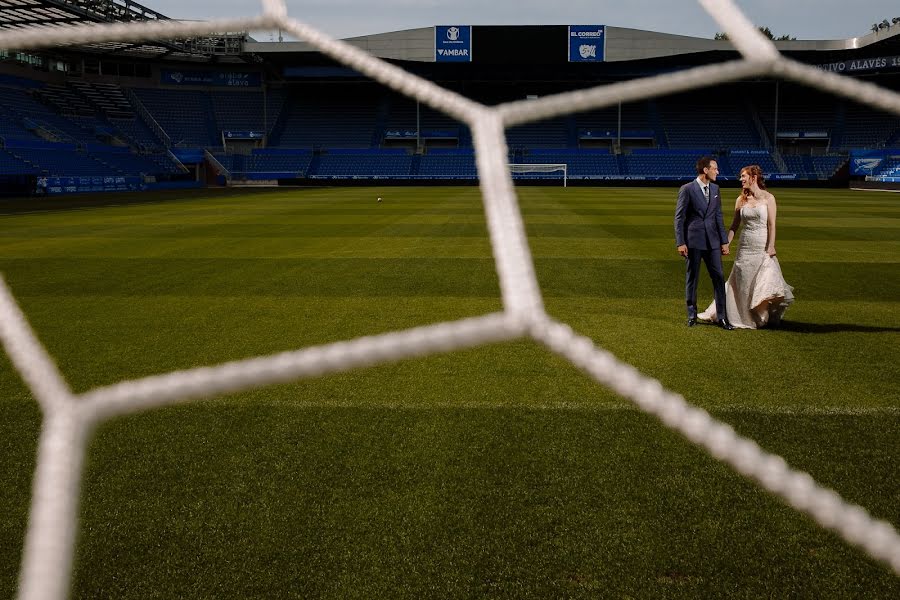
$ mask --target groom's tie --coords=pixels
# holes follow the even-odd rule
[[[704,197],[707,203],[709,202],[709,190],[708,186],[703,186],[702,190],[703,188]]]

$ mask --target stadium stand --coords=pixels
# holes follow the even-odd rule
[[[114,83],[92,83],[80,81],[73,81],[68,84],[74,89],[98,111],[115,118],[129,118],[134,116],[134,110],[120,86]]]
[[[781,173],[784,172],[775,162],[770,152],[762,151],[755,151],[733,150],[725,155],[720,157],[720,171],[722,175],[738,178],[740,170],[745,166],[754,164],[760,166],[765,174]]]
[[[42,174],[51,176],[80,175],[105,175],[110,173],[110,167],[83,152],[76,151],[74,146],[67,144],[57,144],[53,146],[7,148],[9,153],[26,163],[33,166]]]
[[[422,155],[419,167],[419,174],[420,178],[449,179],[477,179],[477,173],[473,150],[469,148],[434,148]]]
[[[21,139],[32,139],[37,137],[32,132],[25,127],[20,116],[10,112],[4,111],[0,113],[0,136]],[[0,101],[4,101],[2,88],[0,88]]]
[[[133,95],[169,135],[175,147],[221,149],[223,131],[269,131],[268,150],[301,149],[303,153],[253,153],[241,158],[216,150],[216,158],[237,178],[367,177],[476,178],[468,130],[450,118],[420,106],[417,124],[415,103],[369,84],[341,82],[268,89],[264,113],[262,90],[207,91],[166,88],[133,88]],[[774,129],[773,114],[766,102],[770,91],[762,85],[750,92],[747,104],[732,105],[690,94],[622,106],[620,134],[618,107],[510,129],[507,135],[513,163],[567,163],[569,179],[678,179],[691,175],[697,154],[716,153],[723,177],[730,179],[743,164],[759,163],[767,173],[792,173],[802,180],[828,180],[847,159],[846,154],[786,154],[779,159],[764,149],[768,143],[759,132]],[[133,108],[126,89],[116,83],[70,82],[68,86],[34,83],[28,87],[0,87],[0,98],[11,108],[0,117],[0,136],[15,140],[52,141],[70,144],[43,157],[26,147],[3,163],[3,171],[77,175],[96,174],[106,168],[112,172],[143,175],[179,172],[176,163],[163,157],[164,144]],[[877,112],[867,120],[837,102],[808,91],[788,89],[780,110],[779,131],[839,133],[847,143],[857,139],[865,148],[882,146],[900,127]],[[410,157],[409,136],[419,124],[424,154]],[[56,153],[81,148],[68,162]],[[552,178],[548,175],[523,174],[519,179]],[[623,153],[616,155],[614,142],[621,138]],[[815,112],[804,109],[810,101],[819,107]],[[100,140],[111,145],[98,151]],[[406,150],[389,147],[399,142]]]
[[[566,147],[568,141],[573,136],[569,133],[574,130],[574,118],[556,119],[509,128],[506,133],[507,145],[512,149],[539,148],[555,148]]]
[[[343,177],[347,178],[358,177],[379,177],[383,178],[400,177],[407,177],[412,175],[413,157],[402,149],[363,150],[355,149],[331,149],[319,156],[319,165],[314,177],[329,178]]]
[[[815,169],[810,157],[806,155],[785,155],[783,158],[788,172],[797,174],[798,178],[805,179],[815,178]]]
[[[162,148],[149,129],[139,123],[132,112],[130,118],[107,120],[90,102],[79,95],[74,86],[44,85],[35,81],[24,87],[0,86],[0,100],[6,110],[0,116],[0,137],[5,148],[0,167],[0,174],[33,174],[50,176],[155,175],[179,173],[180,169],[175,162],[162,154]],[[127,115],[121,104],[121,91],[117,94],[119,100],[110,105],[110,114]],[[156,155],[138,155],[137,150],[156,150]],[[111,142],[105,146],[102,141]]]
[[[91,151],[91,157],[108,166],[114,172],[133,175],[135,174],[146,175],[165,173],[178,173],[180,170],[175,163],[170,160],[166,162],[161,162],[161,157],[154,157],[150,155],[133,154],[127,149],[123,148],[117,150],[109,149]]]
[[[597,179],[621,175],[620,169],[615,156],[603,149],[585,150],[566,150],[534,149],[516,159],[516,162],[539,164],[567,164],[567,178],[572,179]],[[528,178],[537,177],[537,174],[527,174]],[[526,177],[526,174],[516,174],[520,177]]]
[[[811,156],[810,159],[813,168],[809,173],[814,174],[816,179],[828,179],[847,162],[847,157],[842,155],[827,155],[825,156]]]
[[[190,91],[163,89],[135,88],[134,92],[138,99],[152,114],[156,120],[169,135],[176,146],[193,147],[202,147],[221,146],[221,135],[213,119],[214,110],[209,94],[201,91]]]
[[[88,102],[75,92],[74,88],[65,85],[48,83],[43,87],[39,89],[36,93],[45,103],[51,105],[61,114],[69,116],[76,115],[92,116],[95,112]]]
[[[324,148],[367,149],[378,143],[375,135],[376,131],[377,110],[382,92],[379,87],[368,84],[338,84],[326,86],[303,86],[290,92],[284,115],[277,131],[272,134],[271,144],[276,146],[298,148]]]
[[[311,152],[281,151],[277,149],[260,149],[255,151],[250,155],[245,157],[245,172],[270,173],[290,173],[295,177],[305,177],[308,173],[313,154]]]
[[[21,157],[14,154],[10,151],[6,149],[0,149],[0,174],[37,174],[41,171],[38,167]]]
[[[151,152],[161,152],[164,148],[163,143],[140,118],[133,116],[129,118],[116,118],[110,117],[109,121],[111,126],[115,128],[118,137],[125,140],[134,147],[142,151]]]
[[[590,147],[607,144],[612,147],[613,140],[623,140],[623,149],[635,144],[640,139],[644,145],[648,144],[652,147],[668,147],[663,129],[654,125],[651,116],[653,112],[652,103],[648,101],[637,103],[626,103],[621,106],[621,133],[619,129],[620,122],[618,106],[596,111],[592,111],[575,116],[578,137],[575,146]]]
[[[900,177],[900,156],[894,158],[890,158],[884,161],[879,167],[874,174],[878,176],[887,177]]]
[[[401,131],[415,131],[418,125],[422,132],[422,137],[432,142],[442,139],[459,145],[461,140],[470,139],[470,135],[462,134],[462,129],[469,130],[466,126],[450,117],[425,106],[418,107],[418,124],[417,120],[417,106],[410,98],[389,92],[384,101],[386,105],[386,116],[382,125],[387,142],[390,132]]]
[[[666,177],[683,177],[687,174],[695,173],[695,164],[699,156],[715,154],[711,149],[690,149],[674,150],[636,149],[630,154],[625,156],[625,174],[632,176],[643,177],[661,176]],[[731,171],[726,165],[719,164],[720,172],[724,175]]]
[[[322,65],[314,53],[248,55],[232,46],[224,55],[260,76],[252,85],[238,88],[199,77],[199,84],[168,80],[148,67],[140,80],[136,65],[118,67],[107,61],[90,73],[47,72],[30,78],[26,69],[0,69],[0,147],[5,147],[0,165],[2,175],[30,174],[93,175],[99,172],[165,178],[184,171],[168,151],[201,151],[191,168],[198,181],[205,166],[204,149],[229,172],[230,180],[315,178],[477,179],[469,130],[456,120],[366,80],[351,71]],[[759,163],[766,173],[785,180],[824,181],[845,175],[850,150],[900,147],[900,118],[792,83],[756,80],[715,86],[509,128],[506,133],[511,163],[566,164],[569,180],[682,180],[693,175],[693,164],[699,154],[715,154],[723,179],[734,179],[742,165]],[[561,92],[590,83],[575,72],[550,65],[510,66],[492,61],[470,73],[467,69],[444,71],[446,67],[417,58],[407,62],[443,86],[488,105]],[[609,83],[706,62],[701,53],[672,59],[626,61],[604,65],[598,81]],[[190,50],[190,62],[168,45],[151,56],[160,65],[193,73],[228,74],[228,64]],[[312,65],[295,78],[286,74],[296,62]],[[556,179],[557,174],[516,174],[517,179]],[[138,47],[126,46],[121,52],[138,51]]]
[[[883,112],[848,100],[844,110],[838,113],[843,119],[843,136],[840,142],[840,149],[867,148],[885,148],[888,140],[900,126],[900,116]]]
[[[248,155],[219,152],[213,153],[218,161],[230,171],[232,177],[254,179],[303,178],[309,174],[309,169],[313,156],[310,151],[289,149],[266,148],[268,149],[255,149]]]
[[[263,108],[263,95],[261,91],[243,92],[227,91],[229,92],[215,91],[209,94],[213,106],[216,128],[221,131],[254,131],[263,132],[270,128],[277,122],[284,105],[285,97],[282,91],[278,89],[274,89],[267,93],[264,113]],[[221,145],[221,140],[217,140],[217,145]]]
[[[698,91],[658,100],[661,116],[663,120],[666,146],[675,149],[687,149],[699,147],[757,149],[766,147],[755,126],[754,116],[745,100],[736,89],[727,88],[713,96]]]
[[[8,117],[31,134],[26,137],[36,138],[59,142],[93,142],[97,140],[91,132],[85,130],[56,112],[50,107],[40,102],[35,98],[40,92],[35,92],[35,88],[24,90],[20,88],[0,88],[0,102],[3,106]]]

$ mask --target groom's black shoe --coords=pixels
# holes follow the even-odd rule
[[[689,317],[687,321],[687,326],[690,327],[694,326],[697,322],[697,318],[695,317]]]
[[[735,328],[730,322],[724,319],[719,319],[718,324],[722,329],[729,330],[734,330]]]

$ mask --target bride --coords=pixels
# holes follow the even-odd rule
[[[742,221],[745,225],[731,273],[726,283],[726,305],[727,319],[736,328],[754,329],[779,323],[785,310],[793,301],[792,287],[785,282],[776,256],[775,245],[776,219],[776,202],[774,196],[767,191],[761,169],[757,164],[742,168],[740,176],[743,191],[736,201],[733,221],[729,229],[728,238],[729,245]],[[718,321],[714,301],[705,312],[697,316],[699,320]]]

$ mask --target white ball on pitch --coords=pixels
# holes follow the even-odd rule
[[[380,197],[378,197],[377,200],[377,202],[382,202],[382,198]]]

